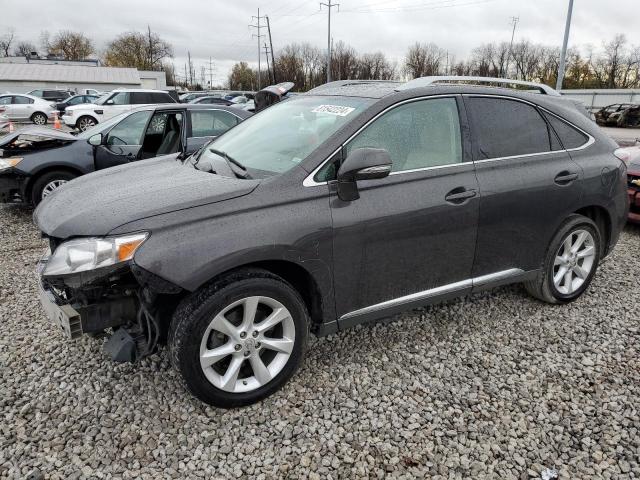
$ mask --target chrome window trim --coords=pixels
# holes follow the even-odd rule
[[[390,300],[352,311],[339,317],[339,320],[345,320],[351,318],[397,306],[420,300],[424,300],[448,293],[452,293],[467,288],[486,285],[496,281],[505,280],[519,275],[525,273],[523,269],[513,268],[493,273],[452,283],[430,289]]]
[[[457,98],[459,94],[442,94],[438,95],[426,95],[409,99],[393,104],[377,114],[362,126],[346,140],[303,180],[303,187],[309,187],[327,185],[329,182],[316,182],[314,178],[318,171],[324,167],[327,162],[351,141],[355,137],[381,116],[393,109],[402,105],[418,101],[439,98]],[[393,172],[389,175],[394,175],[402,173],[410,173],[438,168],[465,165],[473,162],[464,162],[440,166],[424,167],[424,168]]]

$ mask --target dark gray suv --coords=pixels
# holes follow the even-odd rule
[[[114,329],[104,347],[116,361],[134,360],[156,351],[159,344],[168,343],[172,360],[191,392],[205,402],[224,408],[249,404],[272,394],[292,376],[304,357],[308,334],[325,335],[405,310],[509,283],[522,282],[533,296],[558,305],[576,300],[588,288],[600,261],[615,245],[627,216],[626,165],[616,155],[616,145],[570,103],[557,96],[475,86],[424,86],[415,81],[404,84],[389,82],[335,82],[279,103],[238,125],[188,158],[170,156],[110,169],[76,178],[50,195],[35,212],[35,221],[50,242],[51,254],[39,263],[42,305],[69,338]]]

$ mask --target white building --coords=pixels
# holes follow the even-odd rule
[[[74,91],[79,91],[85,89],[94,89],[100,91],[108,91],[120,88],[142,88],[167,90],[165,72],[145,71],[140,71],[134,68],[123,68],[96,66],[95,62],[71,62],[57,63],[34,61],[27,61],[22,57],[17,57],[23,60],[19,62],[9,62],[0,60],[0,92],[25,93],[34,89],[66,89]]]

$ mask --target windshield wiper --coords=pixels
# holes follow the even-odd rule
[[[239,162],[230,156],[225,152],[211,148],[208,151],[223,158],[229,163],[231,168],[238,177],[246,179],[250,179],[251,177],[246,168],[243,164]],[[242,171],[238,172],[232,166],[234,166],[238,168]]]

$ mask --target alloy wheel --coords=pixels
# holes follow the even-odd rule
[[[203,334],[200,347],[200,363],[202,370],[209,382],[219,389],[232,393],[249,392],[264,386],[278,375],[288,362],[294,347],[296,334],[294,321],[288,309],[275,299],[264,296],[253,296],[237,300],[225,308],[213,318]]]
[[[42,191],[42,199],[46,198],[49,195],[55,190],[64,184],[67,183],[67,180],[59,179],[58,180],[54,180],[50,182],[45,185]]]
[[[95,121],[93,119],[89,118],[82,118],[79,122],[79,130],[84,131],[96,125]]]
[[[36,114],[33,118],[33,123],[37,125],[45,125],[46,123],[46,118],[44,115],[40,114]]]
[[[553,278],[554,285],[558,292],[564,295],[570,295],[577,291],[584,283],[588,278],[593,268],[596,256],[595,241],[591,233],[586,230],[580,229],[571,232],[565,239],[558,250],[554,259]]]

